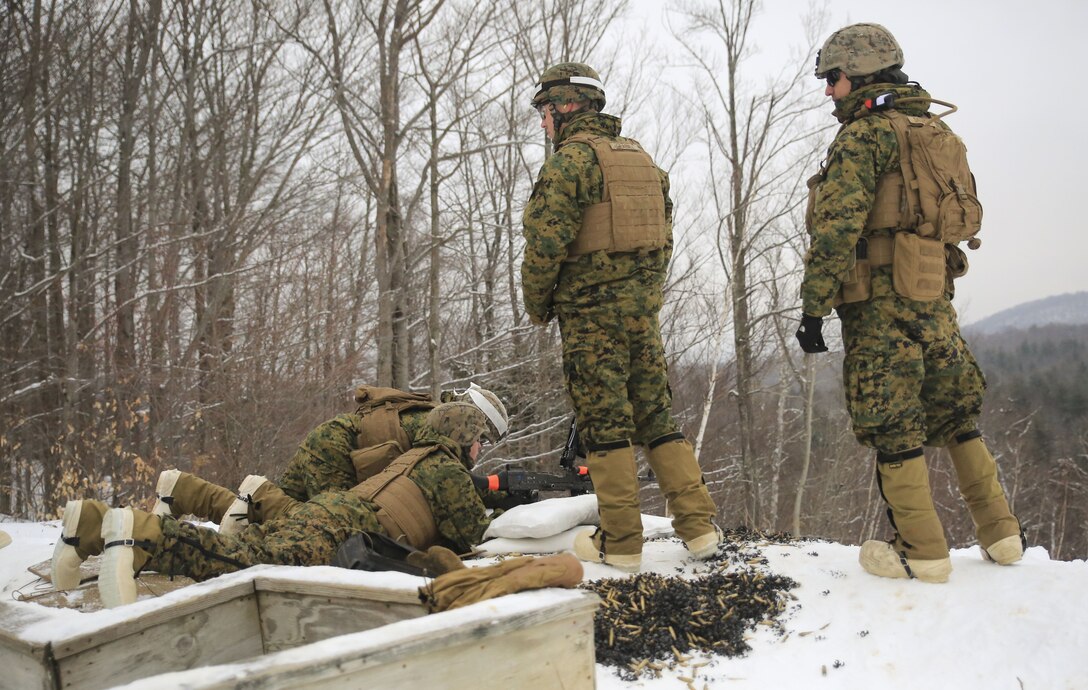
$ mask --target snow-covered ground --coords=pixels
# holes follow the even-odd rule
[[[654,678],[622,681],[613,668],[598,665],[597,688],[710,688],[907,690],[950,688],[1069,690],[1088,688],[1088,626],[1082,618],[1088,610],[1088,563],[1051,561],[1043,547],[1030,548],[1022,562],[1006,568],[982,561],[976,548],[953,551],[954,572],[949,583],[941,585],[875,578],[864,573],[857,564],[858,547],[811,541],[786,544],[756,544],[766,561],[763,570],[790,577],[799,583],[781,621],[782,631],[763,626],[750,634],[751,651],[743,658],[695,658]],[[0,598],[12,600],[18,591],[33,592],[37,578],[25,568],[50,557],[60,527],[57,521],[42,523],[0,522],[14,541],[0,552]],[[699,572],[678,540],[669,537],[647,542],[643,569],[667,576],[688,575]],[[586,580],[624,576],[606,566],[586,565]],[[74,611],[57,611],[58,627],[75,615]]]

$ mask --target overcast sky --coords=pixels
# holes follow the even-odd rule
[[[956,306],[964,322],[972,322],[1021,303],[1061,293],[1088,290],[1088,242],[1082,234],[1088,214],[1088,190],[1080,187],[1088,157],[1088,123],[1084,122],[1086,97],[1079,72],[1086,60],[1083,32],[1088,28],[1088,0],[913,0],[904,3],[867,0],[828,0],[828,32],[850,23],[875,21],[893,32],[905,52],[904,71],[936,97],[960,106],[947,121],[965,141],[984,209],[981,250],[969,253],[970,273],[957,283]],[[773,68],[804,44],[801,17],[810,10],[807,0],[773,0],[765,3],[753,26],[759,53],[751,64]],[[636,15],[659,16],[666,3],[660,0],[632,0]],[[651,21],[652,40],[666,44],[673,40],[664,21]],[[813,92],[822,93],[823,86],[813,77]]]

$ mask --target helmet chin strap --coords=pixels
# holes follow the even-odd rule
[[[552,114],[552,121],[554,125],[555,136],[553,140],[554,145],[554,139],[558,139],[561,129],[572,120],[574,116],[588,109],[583,106],[564,113],[559,111],[558,104],[553,103]]]

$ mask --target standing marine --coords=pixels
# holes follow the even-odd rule
[[[826,81],[825,95],[833,99],[840,128],[817,175],[811,179],[807,220],[811,243],[805,258],[801,326],[796,336],[805,353],[826,352],[821,321],[835,308],[839,317],[845,354],[842,379],[854,433],[860,444],[875,449],[877,478],[895,534],[891,541],[865,541],[859,561],[865,570],[877,576],[946,582],[952,569],[946,538],[931,496],[924,446],[947,447],[985,559],[1005,565],[1021,560],[1024,544],[1019,523],[1012,514],[998,478],[997,467],[977,428],[986,380],[960,332],[952,300],[954,281],[968,270],[961,242],[976,249],[982,213],[962,142],[929,107],[938,102],[902,71],[905,56],[892,34],[879,24],[863,23],[844,27],[828,37],[817,56],[815,76]]]
[[[532,322],[542,326],[557,317],[561,334],[564,373],[599,507],[601,528],[578,535],[574,550],[581,560],[604,563],[632,572],[640,569],[643,540],[634,444],[645,446],[649,462],[674,517],[672,526],[697,558],[707,558],[715,552],[722,536],[712,521],[716,512],[692,449],[671,415],[672,402],[659,323],[664,283],[672,251],[672,210],[668,177],[635,140],[622,137],[620,119],[601,112],[606,103],[604,86],[597,72],[583,63],[560,63],[545,70],[532,100],[555,151],[544,162],[523,215],[525,250],[521,269],[524,306]]]

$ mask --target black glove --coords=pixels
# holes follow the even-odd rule
[[[818,353],[827,352],[828,350],[822,335],[822,318],[803,314],[801,320],[801,325],[795,334],[802,350],[806,353]]]

